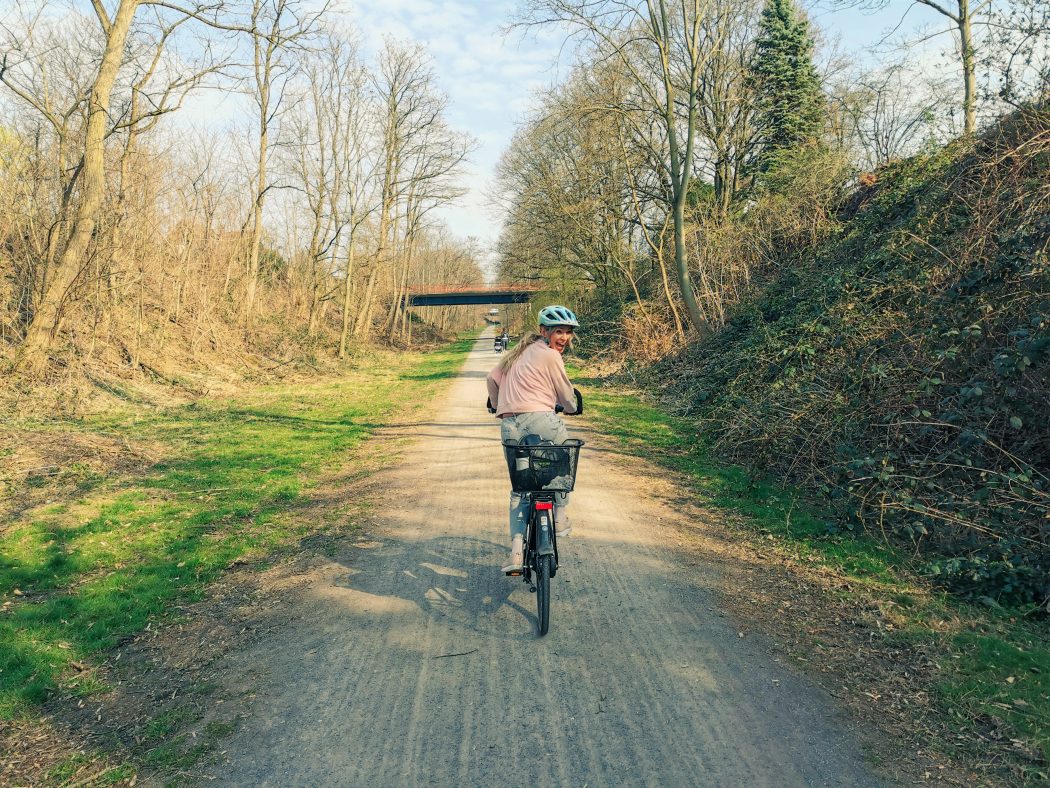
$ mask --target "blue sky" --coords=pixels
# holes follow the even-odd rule
[[[377,48],[386,34],[424,44],[432,55],[439,85],[450,95],[449,122],[475,136],[480,144],[463,179],[469,191],[459,205],[445,209],[441,214],[456,235],[477,237],[483,244],[492,245],[499,234],[499,220],[485,199],[499,155],[508,145],[516,127],[528,111],[533,93],[556,82],[560,72],[571,62],[572,52],[561,48],[562,36],[551,30],[543,38],[527,37],[514,33],[506,37],[498,30],[512,19],[517,3],[513,0],[358,0],[348,15],[369,49]],[[841,50],[859,59],[866,58],[865,48],[877,42],[899,20],[911,4],[908,0],[891,0],[887,8],[873,15],[854,9],[834,9],[828,5],[809,5],[810,15],[829,37],[839,39]],[[943,27],[943,17],[922,7],[910,10],[903,29],[909,30],[923,22]]]
[[[518,123],[526,116],[533,93],[557,82],[559,58],[564,66],[570,56],[561,49],[562,38],[551,31],[541,37],[514,32],[506,36],[499,30],[511,21],[517,3],[513,0],[359,0],[348,17],[360,32],[366,48],[378,49],[384,35],[417,41],[425,46],[433,58],[438,84],[450,97],[449,124],[476,137],[479,146],[464,173],[463,183],[470,190],[458,205],[446,208],[440,213],[456,235],[473,236],[487,246],[493,245],[499,233],[499,221],[486,197],[498,159],[508,145]]]
[[[563,36],[553,29],[527,35],[515,32],[505,36],[500,30],[512,20],[519,0],[347,0],[339,7],[347,21],[358,33],[367,55],[375,55],[386,36],[422,43],[431,55],[438,84],[449,96],[448,120],[452,126],[476,137],[479,146],[463,173],[462,182],[468,193],[455,205],[444,208],[439,214],[457,236],[474,237],[490,250],[499,236],[499,217],[489,200],[496,163],[532,104],[535,92],[554,85],[572,63],[572,49],[563,47]],[[926,7],[913,7],[912,0],[890,0],[886,8],[874,14],[834,7],[831,0],[808,4],[809,16],[823,29],[826,40],[838,40],[838,50],[859,61],[871,59],[865,50],[877,42],[907,13],[901,31],[912,31],[922,24],[944,30],[944,18]],[[200,96],[188,119],[232,122],[238,113],[236,97]],[[951,44],[944,36],[926,48],[935,51]],[[928,60],[929,55],[916,51],[908,56]]]

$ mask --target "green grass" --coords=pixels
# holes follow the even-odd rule
[[[47,772],[46,777],[48,784],[59,785],[68,785],[70,780],[83,768],[96,764],[94,759],[83,753],[77,753],[59,763]],[[129,779],[135,775],[135,769],[127,763],[107,768],[98,773],[91,776],[88,782],[79,782],[75,784],[88,784],[92,786],[103,786],[114,785]]]
[[[1050,684],[1050,655],[1045,630],[1042,635],[1016,624],[1007,613],[988,616],[988,620],[974,625],[970,631],[954,635],[951,642],[953,668],[938,688],[940,695],[966,715],[1004,724],[1009,738],[1022,743],[1028,749],[1041,752],[1043,764],[1028,764],[1023,768],[1032,779],[1050,780]]]
[[[180,735],[159,745],[145,754],[144,763],[152,769],[163,770],[188,769],[195,764],[205,755],[213,750],[215,746],[213,742],[207,741],[187,747],[187,737]]]
[[[471,342],[466,339],[425,355],[384,353],[363,361],[339,378],[262,387],[236,399],[204,401],[170,409],[145,408],[128,394],[125,409],[76,423],[18,425],[37,430],[61,429],[120,436],[158,448],[163,459],[140,476],[105,479],[77,470],[77,501],[39,507],[8,526],[0,536],[0,597],[7,604],[0,618],[0,720],[28,712],[58,686],[72,692],[94,691],[89,677],[72,678],[71,661],[88,661],[144,628],[151,619],[166,615],[175,601],[195,598],[235,560],[261,557],[324,526],[295,515],[317,478],[341,466],[376,428],[404,418],[456,373]]]
[[[574,369],[573,380],[585,387],[587,407],[602,433],[617,439],[624,449],[685,475],[701,502],[741,516],[745,527],[754,532],[770,534],[801,557],[816,560],[843,573],[859,591],[842,592],[851,598],[859,594],[890,603],[899,629],[890,637],[922,642],[942,656],[941,681],[935,689],[946,713],[961,719],[984,718],[1034,752],[1041,752],[1045,764],[1020,764],[1036,779],[1046,779],[1045,761],[1050,759],[1050,642],[1045,625],[1024,619],[1023,611],[1000,610],[971,605],[921,586],[908,569],[910,557],[892,546],[861,534],[840,532],[830,515],[796,491],[710,456],[695,423],[669,415],[630,392],[601,385],[601,381],[585,379]],[[947,619],[955,623],[951,628],[943,625]]]
[[[147,741],[163,740],[176,731],[186,723],[193,721],[200,715],[188,707],[180,706],[160,714],[148,722],[143,731],[143,738]]]

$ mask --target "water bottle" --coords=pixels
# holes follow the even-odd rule
[[[530,461],[530,454],[527,449],[519,448],[515,450],[515,470],[519,472],[527,471],[529,469]]]

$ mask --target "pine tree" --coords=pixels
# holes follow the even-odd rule
[[[751,68],[752,86],[755,92],[757,139],[757,151],[751,168],[758,178],[774,170],[787,154],[819,138],[824,119],[824,98],[813,58],[814,41],[809,32],[808,21],[797,10],[792,0],[766,0],[761,17],[755,55]]]

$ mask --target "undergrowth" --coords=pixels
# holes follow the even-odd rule
[[[835,513],[836,526],[907,544],[926,557],[921,571],[936,582],[967,598],[1006,605],[1040,607],[1050,604],[1050,272],[1050,110],[1043,108],[1012,115],[977,140],[965,140],[879,171],[878,183],[858,193],[835,231],[817,247],[791,251],[769,283],[736,308],[726,328],[659,365],[637,373],[663,394],[663,402],[703,431],[716,455],[823,493]]]
[[[296,513],[317,475],[352,461],[354,451],[376,428],[400,419],[456,374],[470,343],[464,341],[428,354],[386,353],[363,359],[340,376],[257,387],[246,395],[226,400],[202,400],[178,407],[154,408],[130,403],[118,410],[73,421],[54,420],[12,425],[29,441],[46,433],[69,431],[119,437],[130,446],[146,441],[162,457],[140,473],[115,477],[89,475],[80,480],[73,500],[53,500],[21,513],[0,532],[0,721],[31,710],[59,686],[68,693],[88,695],[103,688],[92,677],[90,661],[168,612],[176,601],[199,598],[208,583],[234,562],[261,556],[322,526]]]
[[[891,627],[879,631],[889,652],[895,643],[918,645],[937,662],[939,676],[933,689],[943,726],[967,731],[971,738],[993,738],[1008,755],[1015,773],[1036,781],[1047,779],[1050,756],[1050,639],[1041,623],[1012,610],[971,603],[932,589],[914,569],[922,567],[912,553],[873,536],[843,533],[835,526],[836,512],[796,489],[742,467],[719,460],[693,420],[674,416],[632,392],[575,375],[573,380],[586,387],[588,409],[602,433],[617,439],[626,450],[674,470],[689,482],[701,503],[743,516],[737,520],[751,533],[770,537],[802,560],[815,560],[847,579],[849,591],[839,591],[847,605],[873,601]],[[958,742],[941,741],[937,746],[949,750]]]

